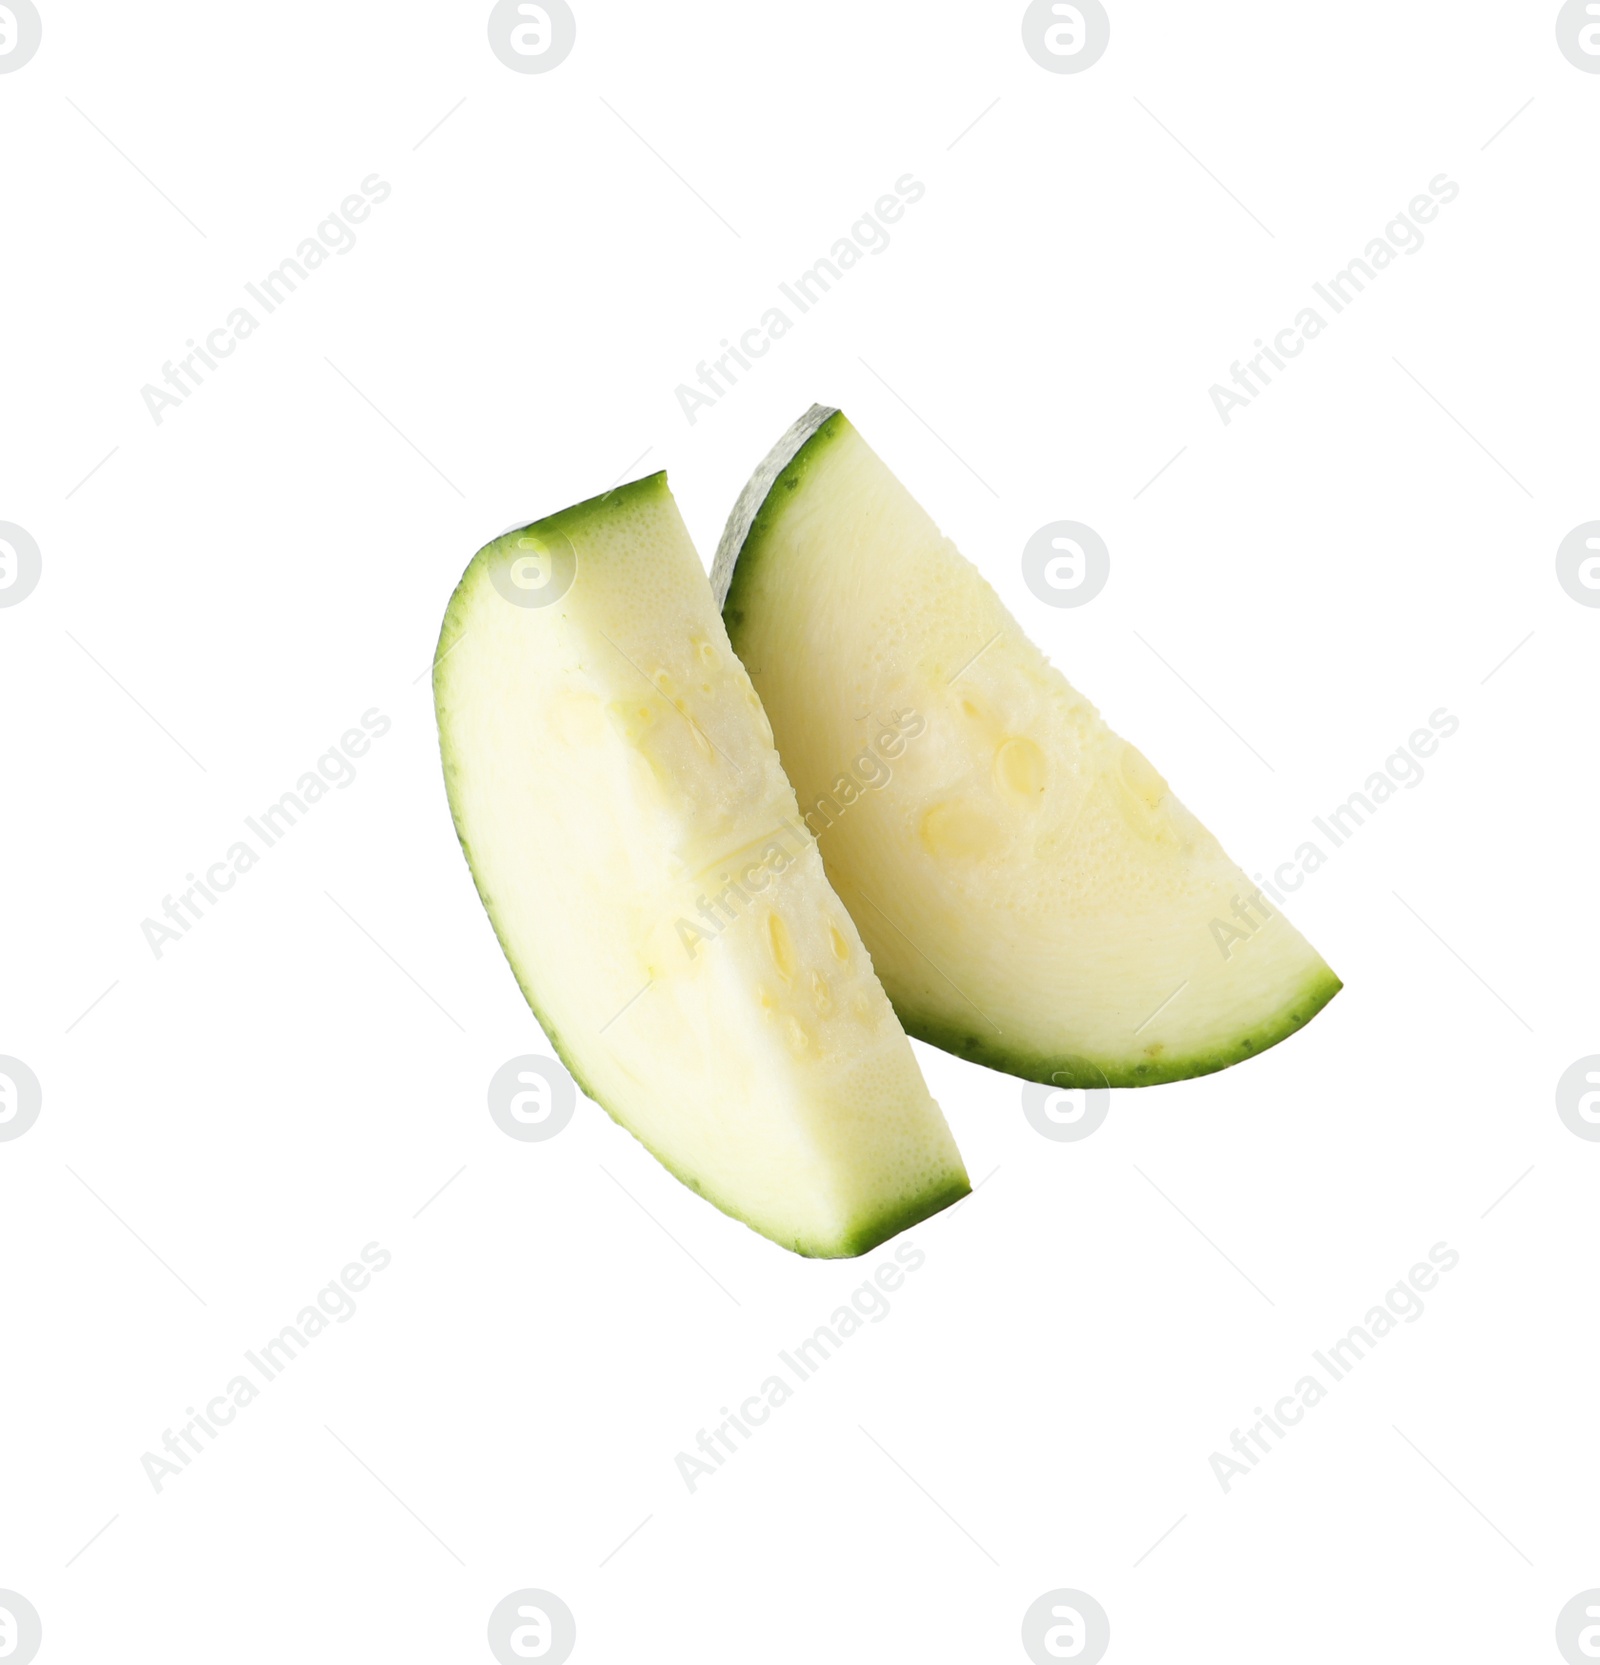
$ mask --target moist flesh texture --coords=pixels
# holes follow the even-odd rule
[[[949,1051],[1033,1080],[1080,1087],[1149,1085],[1214,1072],[1268,1049],[1307,1023],[1342,986],[1323,960],[1178,799],[1148,759],[1116,733],[1029,640],[988,585],[838,411],[815,406],[781,440],[742,493],[721,543],[712,579],[734,647],[750,670],[806,821],[907,1032]]]
[[[435,659],[435,698],[449,807],[481,899],[529,1005],[578,1083],[684,1183],[772,1240],[807,1256],[857,1255],[967,1193],[962,1162],[848,912],[831,890],[776,753],[757,695],[729,644],[704,574],[662,474],[655,475],[498,538],[475,555],[450,602]],[[557,595],[546,607],[518,604],[530,592]]]

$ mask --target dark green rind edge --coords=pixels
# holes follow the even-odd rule
[[[527,530],[568,530],[588,519],[602,505],[666,486],[666,471],[659,471],[526,525],[515,527],[483,546],[468,564],[447,605],[434,658],[432,680],[443,774],[451,819],[479,900],[519,988],[548,1042],[583,1094],[603,1109],[610,1119],[687,1189],[766,1240],[811,1259],[856,1258],[970,1194],[970,1183],[963,1169],[960,1181],[920,1196],[877,1217],[832,1245],[779,1238],[730,1206],[706,1194],[695,1179],[681,1171],[639,1135],[583,1076],[561,1035],[516,966],[481,883],[471,847],[461,825],[450,781],[454,767],[447,749],[440,705],[442,662],[463,635],[467,593],[476,568],[487,560],[506,538]]]
[[[713,594],[731,641],[737,650],[740,628],[745,620],[740,598],[749,582],[770,529],[786,505],[788,494],[794,492],[828,444],[849,426],[839,409],[815,404],[780,438],[742,489],[719,542],[711,576]]]
[[[835,1242],[825,1243],[776,1236],[733,1208],[708,1195],[693,1178],[682,1173],[619,1120],[619,1125],[640,1143],[664,1168],[696,1195],[767,1240],[809,1259],[845,1259],[859,1257],[966,1197],[972,1189],[964,1167],[959,1178],[938,1189],[923,1192],[861,1224]],[[614,1111],[606,1110],[617,1121]]]
[[[925,1192],[914,1201],[880,1215],[876,1220],[859,1228],[835,1249],[818,1250],[794,1244],[796,1252],[814,1258],[853,1258],[867,1253],[896,1236],[960,1201],[971,1193],[972,1188],[963,1168],[960,1179],[937,1191]]]
[[[513,527],[478,551],[463,575],[463,580],[477,561],[507,537],[520,533],[537,530],[567,530],[590,520],[602,507],[648,495],[654,495],[667,490],[667,474],[665,470],[658,471],[618,486],[533,522]]]
[[[1131,1065],[1125,1062],[1100,1062],[1079,1054],[1023,1054],[1011,1051],[1000,1041],[895,1007],[908,1034],[955,1055],[1028,1080],[1061,1087],[1086,1088],[1133,1088],[1163,1084],[1213,1074],[1265,1052],[1307,1025],[1342,990],[1342,981],[1329,969],[1323,968],[1280,1013],[1234,1042],[1213,1051]]]

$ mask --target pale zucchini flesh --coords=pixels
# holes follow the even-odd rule
[[[902,1023],[913,1036],[1029,1079],[1073,1086],[1140,1086],[1209,1073],[1261,1052],[1304,1025],[1341,987],[1331,969],[1177,798],[1145,756],[1118,736],[1030,641],[996,595],[838,411],[816,406],[785,435],[742,493],[719,548],[712,579],[734,647],[746,663],[774,730],[779,752],[841,900],[850,908]],[[926,726],[888,762],[888,779],[842,802],[840,772],[908,709]]]
[[[808,1256],[856,1255],[967,1193],[965,1169],[849,914],[829,887],[746,672],[731,650],[700,563],[660,473],[496,539],[476,555],[449,604],[436,656],[434,684],[445,778],[454,821],[481,898],[528,1002],[580,1085],[687,1185],[774,1241]]]

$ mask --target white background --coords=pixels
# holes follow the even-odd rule
[[[1556,585],[1556,544],[1597,509],[1594,158],[1600,86],[1557,52],[1553,4],[1113,4],[1110,51],[1084,74],[1048,75],[1022,49],[1019,4],[579,5],[577,49],[550,74],[515,75],[488,50],[484,6],[142,7],[45,1],[42,50],[0,85],[0,513],[39,541],[43,581],[0,621],[6,784],[2,1051],[43,1081],[43,1115],[0,1153],[0,1579],[43,1615],[43,1661],[481,1660],[489,1609],[522,1585],[556,1591],[577,1615],[579,1661],[1022,1660],[1021,1614],[1049,1588],[1086,1589],[1111,1616],[1111,1661],[1553,1660],[1556,1611],[1600,1578],[1594,1425],[1597,1162],[1554,1111],[1558,1075],[1596,1050],[1594,647],[1600,620]],[[1063,668],[1252,872],[1282,861],[1439,706],[1461,730],[1301,891],[1290,912],[1348,985],[1306,1032],[1240,1069],[1116,1098],[1092,1138],[1052,1144],[1027,1125],[1014,1079],[916,1048],[981,1191],[910,1234],[927,1262],[870,1325],[692,1496],[673,1462],[889,1255],[825,1265],[790,1257],[681,1189],[591,1103],[548,1144],[508,1140],[485,1111],[488,1076],[542,1041],[478,907],[443,801],[426,668],[459,569],[501,529],[663,466],[706,561],[748,470],[813,399],[840,404]],[[1444,171],[1460,196],[1262,397],[1223,426],[1207,391]],[[337,790],[158,961],[139,928],[373,706],[394,726]],[[729,395],[690,425],[673,393],[908,171],[927,195]],[[1272,1454],[1225,1495],[1208,1462],[1442,1239],[1461,1264]],[[154,423],[139,393],[375,171],[393,195],[185,404]],[[159,1495],[139,1463],[373,1239],[394,1264]],[[1111,582],[1089,607],[1052,610],[1021,583],[1023,542],[1058,518],[1089,522],[1111,548]]]

